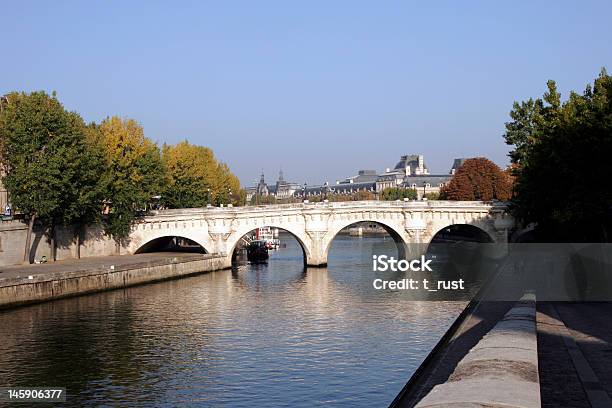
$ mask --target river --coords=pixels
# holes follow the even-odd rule
[[[399,292],[373,291],[372,286],[371,253],[395,252],[393,240],[377,237],[351,237],[339,235],[334,241],[326,268],[303,268],[300,244],[283,234],[281,240],[285,247],[273,252],[267,264],[253,265],[243,263],[230,270],[219,271],[187,278],[61,300],[0,312],[0,386],[59,386],[68,388],[68,400],[61,406],[78,407],[119,406],[290,407],[371,407],[388,405],[466,304],[458,301],[415,301]]]

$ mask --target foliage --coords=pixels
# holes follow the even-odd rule
[[[369,191],[359,191],[357,192],[352,194],[351,200],[348,201],[360,201],[375,200],[375,194]]]
[[[503,201],[510,200],[512,192],[512,185],[508,174],[503,171],[493,162],[483,157],[479,157],[466,160],[453,176],[448,184],[443,187],[440,192],[440,198],[448,200],[472,200],[489,201],[494,199]]]
[[[20,212],[26,214],[31,220],[24,253],[27,259],[32,223],[36,217],[45,225],[51,227],[51,235],[54,226],[60,223],[67,224],[88,222],[100,215],[103,186],[99,174],[104,171],[101,153],[88,137],[86,126],[78,114],[66,111],[54,95],[49,95],[44,92],[10,93],[2,103],[0,115],[0,160],[4,167],[3,183],[9,192],[13,206]]]
[[[415,189],[409,188],[390,187],[383,190],[381,195],[381,199],[388,201],[402,200],[405,198],[413,200],[417,199],[418,195]]]
[[[240,187],[240,183],[237,177],[233,174],[225,163],[218,163],[215,178],[213,199],[216,205],[232,203],[234,205],[244,205],[246,200],[246,192]]]
[[[439,200],[440,198],[440,193],[436,192],[429,192],[425,194],[424,193],[424,198],[428,200]]]
[[[511,154],[515,182],[513,203],[515,215],[526,223],[535,223],[541,239],[556,240],[609,241],[612,228],[612,184],[609,179],[612,172],[612,84],[612,79],[603,68],[592,86],[588,84],[582,95],[571,92],[567,101],[561,103],[561,97],[553,81],[548,82],[548,89],[543,98],[515,104],[510,115],[512,120],[506,124],[505,142],[513,147]]]
[[[206,147],[192,145],[185,141],[173,146],[165,144],[162,149],[162,158],[167,176],[166,185],[162,197],[162,202],[166,207],[176,208],[202,207],[213,202],[213,197],[217,195],[215,179],[218,165],[211,150]]]
[[[106,203],[108,207],[108,216],[105,227],[106,232],[119,243],[128,237],[130,230],[130,226],[135,217],[135,212],[139,210],[146,210],[153,197],[161,193],[165,177],[159,149],[157,145],[144,136],[143,128],[135,120],[112,117],[104,120],[99,127],[101,145],[104,149],[108,181]]]
[[[104,230],[119,243],[128,237],[131,224],[138,212],[147,210],[155,199],[162,197],[155,202],[172,208],[204,206],[208,203],[243,205],[247,194],[225,163],[218,162],[210,149],[183,142],[175,146],[164,146],[163,158],[157,145],[145,137],[142,127],[134,120],[115,117],[107,118],[100,124],[85,125],[78,114],[66,111],[54,95],[50,96],[43,92],[8,94],[0,100],[0,159],[2,180],[8,191],[14,208],[29,217],[28,242],[35,218],[50,227],[51,235],[55,225],[60,224],[79,226],[100,220],[103,210],[107,213]],[[30,245],[26,242],[26,254]]]
[[[261,195],[253,194],[253,195],[250,200],[250,205],[263,205],[276,204],[278,203],[276,198],[272,195]]]

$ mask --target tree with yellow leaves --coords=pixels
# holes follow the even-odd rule
[[[162,160],[165,168],[166,178],[166,185],[162,197],[163,204],[170,208],[202,207],[208,204],[243,204],[243,199],[239,181],[231,172],[226,164],[218,162],[215,158],[212,150],[206,147],[193,145],[184,140],[176,145],[164,145],[162,151]]]
[[[116,240],[117,248],[129,236],[130,226],[137,211],[146,210],[153,197],[161,194],[163,188],[165,176],[160,153],[158,146],[149,139],[145,137],[142,126],[132,119],[122,119],[115,116],[104,120],[98,127],[100,142],[105,153],[108,185],[106,202],[108,209],[108,217],[105,224],[105,231]]]

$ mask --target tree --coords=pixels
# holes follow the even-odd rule
[[[179,208],[202,207],[212,202],[212,198],[215,193],[217,163],[211,150],[205,147],[192,145],[185,141],[173,146],[165,144],[162,149],[162,160],[166,171],[167,181],[162,197],[162,203],[169,208]]]
[[[535,223],[537,233],[542,240],[560,240],[596,242],[609,240],[612,229],[612,184],[609,179],[612,168],[612,79],[603,68],[593,85],[588,85],[582,94],[571,92],[568,99],[562,103],[554,81],[548,81],[548,90],[541,99],[515,104],[510,114],[512,121],[507,123],[504,138],[514,148],[510,154],[515,180],[513,207],[514,215],[525,223]]]
[[[382,200],[393,201],[398,200],[402,200],[405,198],[413,200],[418,197],[417,191],[414,189],[403,188],[393,187],[389,187],[384,189],[381,196]]]
[[[50,96],[43,91],[30,93],[11,93],[5,97],[0,114],[0,161],[5,167],[3,182],[10,194],[13,205],[29,219],[23,261],[29,261],[32,231],[37,219],[48,229],[51,240],[52,260],[55,256],[55,228],[57,224],[69,224],[84,221],[99,213],[102,195],[99,179],[102,164],[95,149],[87,140],[85,125],[79,115],[65,110],[54,94]]]
[[[506,201],[510,199],[512,191],[512,185],[509,176],[504,172],[493,162],[483,157],[479,157],[466,160],[453,176],[448,184],[441,189],[440,194],[440,199],[453,200],[465,200],[470,201],[475,200],[484,201],[497,200]]]
[[[351,201],[361,201],[374,200],[375,196],[372,192],[368,191],[359,191],[352,194]]]
[[[165,178],[164,170],[159,149],[155,143],[145,137],[142,126],[132,119],[122,119],[118,117],[112,117],[104,120],[99,126],[100,142],[103,147],[106,164],[108,184],[106,194],[106,201],[108,216],[105,221],[105,230],[116,242],[118,251],[120,246],[129,235],[131,224],[135,218],[136,212],[146,210],[153,197],[161,194]]]
[[[439,200],[440,198],[440,193],[436,192],[429,192],[425,194],[424,193],[424,198],[431,201],[432,200]]]
[[[240,186],[238,178],[232,174],[227,165],[216,160],[211,149],[201,146],[191,145],[186,140],[173,146],[163,145],[162,156],[167,178],[162,200],[163,204],[170,208],[178,208],[201,207],[211,203],[224,204],[243,205],[246,198],[246,193]]]
[[[213,195],[214,202],[218,205],[223,204],[244,205],[246,198],[246,194],[241,187],[238,178],[233,174],[225,163],[217,163],[217,167]]]
[[[89,126],[85,125],[79,116],[75,115],[76,125],[83,136],[82,143],[73,147],[78,147],[73,153],[68,155],[73,157],[64,165],[64,172],[72,175],[72,182],[68,184],[69,188],[62,197],[64,202],[52,219],[51,229],[51,236],[54,241],[56,225],[70,226],[74,227],[74,235],[76,239],[77,258],[80,258],[80,253],[83,229],[86,225],[100,221],[102,214],[102,208],[108,181],[106,175],[104,153],[97,139]],[[51,245],[53,253],[53,259],[55,259],[55,241]]]

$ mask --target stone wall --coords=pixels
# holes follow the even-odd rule
[[[0,266],[13,265],[22,263],[25,242],[27,235],[27,223],[17,220],[10,221],[0,221]],[[82,257],[103,256],[116,254],[116,249],[114,241],[103,234],[101,227],[97,226],[88,227],[83,235],[80,252]],[[77,257],[77,248],[75,232],[72,228],[58,228],[56,232],[56,260],[73,259]],[[35,228],[32,235],[32,248],[30,252],[30,261],[39,260],[44,255],[50,260],[51,252],[51,245],[49,239],[40,228]]]
[[[212,255],[195,255],[189,259],[182,258],[167,259],[156,262],[146,262],[113,269],[103,267],[76,271],[39,274],[26,277],[0,279],[0,309],[4,308],[45,301],[89,293],[126,287],[146,283],[181,277],[225,268],[225,257]]]

